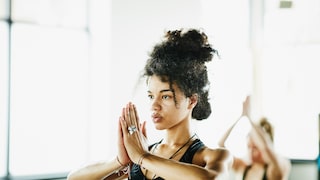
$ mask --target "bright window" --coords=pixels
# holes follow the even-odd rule
[[[0,19],[11,17],[0,24],[0,93],[0,149],[0,166],[5,168],[0,168],[0,177],[10,174],[14,177],[28,176],[65,173],[74,167],[82,163],[88,158],[89,116],[89,80],[90,76],[89,55],[89,37],[87,21],[88,14],[87,0],[14,0],[10,1],[0,1]],[[9,156],[7,156],[7,133],[8,121],[10,125],[9,144]],[[8,17],[9,2],[11,6],[11,13]],[[8,28],[12,38],[8,38],[9,33]]]
[[[319,20],[320,16],[319,6],[320,2],[316,0],[294,0],[292,5],[286,8],[280,8],[278,1],[266,1],[265,26],[264,30],[265,40],[261,63],[262,101],[263,113],[272,121],[275,126],[275,146],[283,154],[293,159],[309,159],[313,160],[318,157],[319,129],[320,97],[319,93],[320,91],[319,76],[320,78],[319,64],[320,38],[319,34],[320,26]]]
[[[315,160],[318,156],[318,125],[319,121],[318,116],[320,108],[320,88],[319,81],[320,73],[317,66],[319,58],[318,53],[320,49],[320,45],[311,45],[306,44],[289,47],[271,47],[265,48],[265,55],[263,59],[263,71],[261,72],[263,77],[263,101],[264,113],[275,126],[275,147],[283,154],[293,159],[308,159]]]
[[[0,19],[2,19],[7,18],[8,14],[8,7],[7,9],[8,5],[8,1],[6,0],[0,0]]]
[[[11,77],[11,115],[10,170],[13,175],[61,172],[82,161],[81,157],[85,158],[87,154],[85,144],[85,140],[87,135],[88,99],[88,46],[87,37],[85,32],[51,28],[46,28],[29,25],[18,25],[13,26],[12,32],[13,36],[12,41]]]
[[[87,0],[12,0],[12,15],[13,21],[22,22],[45,25],[54,26],[64,27],[83,28],[87,28]]]

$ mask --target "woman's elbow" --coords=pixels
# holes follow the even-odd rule
[[[77,180],[76,175],[75,177],[74,172],[69,172],[66,179],[69,180]]]
[[[69,180],[80,180],[85,179],[83,177],[78,174],[80,173],[76,171],[73,171],[69,172],[66,179]]]

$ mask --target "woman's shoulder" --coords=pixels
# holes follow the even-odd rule
[[[223,147],[212,147],[204,146],[202,150],[203,152],[201,153],[210,154],[222,154],[220,153],[225,154],[229,154],[230,152],[227,148]]]
[[[194,160],[194,164],[197,164],[203,167],[205,167],[209,169],[215,170],[218,172],[227,172],[231,169],[233,160],[231,154],[228,149],[222,148],[212,148],[205,146],[200,150],[199,150],[195,156]]]
[[[202,149],[197,152],[197,156],[198,158],[203,160],[207,162],[227,162],[232,164],[232,156],[229,150],[225,148],[218,147],[216,148],[212,148],[205,146]]]

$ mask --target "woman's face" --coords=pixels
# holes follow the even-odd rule
[[[247,144],[249,156],[253,163],[254,162],[263,162],[263,160],[262,155],[260,151],[257,147],[249,135],[248,139]]]
[[[190,99],[185,96],[182,92],[177,86],[176,84],[173,84],[171,90],[169,82],[162,82],[159,76],[154,75],[149,77],[148,86],[148,95],[150,102],[151,111],[152,119],[155,125],[156,129],[160,130],[173,128],[182,121],[187,120],[191,118],[192,106],[190,106]]]

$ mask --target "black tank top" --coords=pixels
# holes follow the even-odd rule
[[[191,165],[193,157],[196,152],[204,146],[203,142],[199,139],[196,139],[188,148],[184,155],[183,155],[179,161],[181,162],[190,163]],[[137,164],[133,164],[130,172],[131,178],[131,180],[142,180],[146,179],[142,171],[141,170],[140,166]],[[150,146],[149,145],[149,150],[156,144],[161,143],[159,142],[154,144]],[[163,178],[159,177],[158,177],[154,179],[157,180],[163,180]]]
[[[246,166],[245,171],[244,169],[243,180],[245,180],[245,178],[247,174],[247,173],[251,167],[251,165],[247,165],[249,166]],[[262,180],[267,180],[267,165],[265,165],[264,168],[264,172]]]

